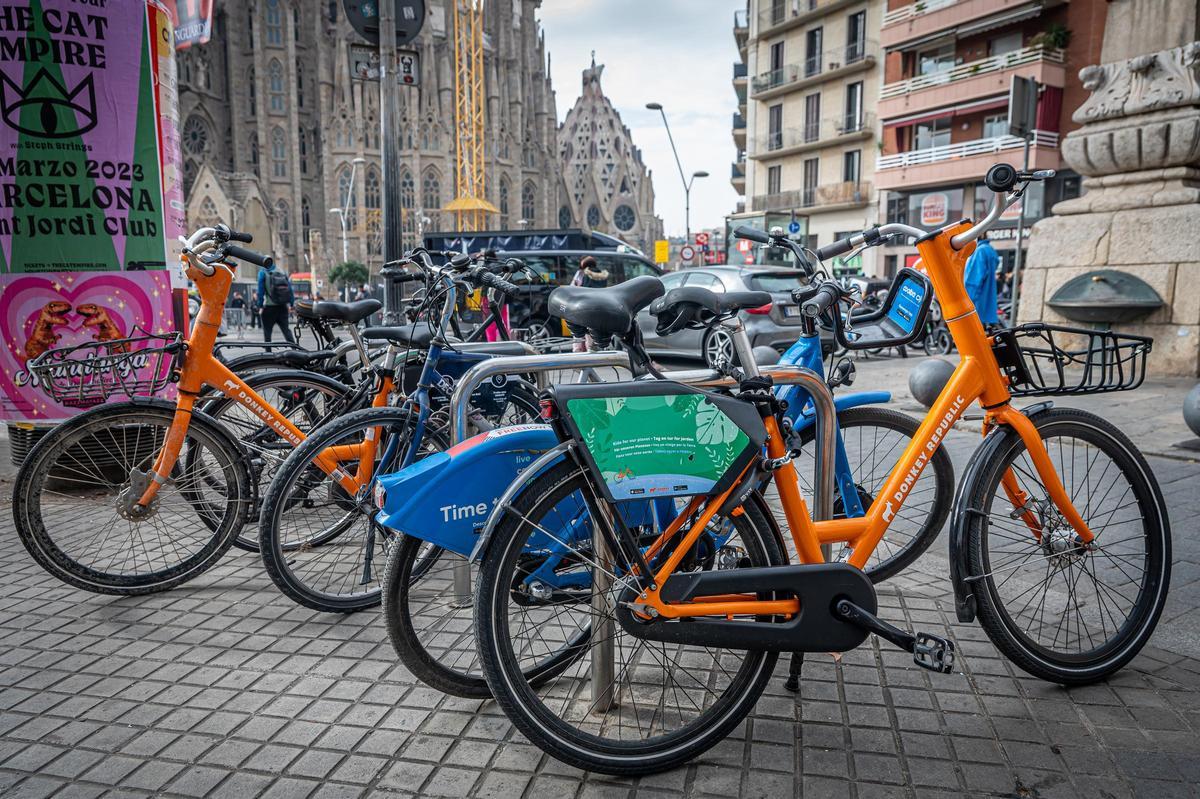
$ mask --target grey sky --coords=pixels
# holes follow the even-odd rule
[[[729,182],[730,166],[736,151],[731,136],[731,116],[737,105],[731,82],[733,62],[738,58],[732,32],[734,10],[745,7],[745,0],[544,0],[540,14],[549,53],[560,121],[579,95],[582,70],[589,65],[594,48],[597,62],[606,65],[601,84],[628,127],[653,174],[657,209],[669,234],[684,233],[684,201],[682,185],[659,114],[643,107],[653,100],[665,107],[685,174],[704,169],[712,176],[696,181],[692,191],[691,230],[723,224],[723,217],[734,209],[737,197]]]

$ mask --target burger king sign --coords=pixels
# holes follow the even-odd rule
[[[948,219],[948,198],[946,194],[938,192],[928,194],[921,200],[920,213],[921,225],[927,227],[936,227],[945,224]]]

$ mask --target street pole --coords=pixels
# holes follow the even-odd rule
[[[1014,327],[1017,323],[1017,318],[1019,295],[1019,285],[1020,273],[1023,263],[1024,211],[1026,198],[1022,197],[1021,209],[1018,219],[1016,235],[1016,246],[1010,292],[1011,304],[1008,324]],[[1031,132],[1026,132],[1024,137],[1023,156],[1023,171],[1028,173],[1029,169],[1030,142]]]
[[[400,142],[398,130],[399,110],[399,94],[397,51],[397,0],[384,0],[379,4],[380,48],[380,110],[382,165],[382,216],[383,256],[385,264],[401,258],[403,245],[400,195]],[[384,288],[384,318],[389,323],[393,321],[395,312],[392,288],[390,284]]]

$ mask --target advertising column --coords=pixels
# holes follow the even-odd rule
[[[176,330],[171,291],[187,287],[178,265],[177,236],[182,232],[183,208],[180,178],[173,34],[169,12],[156,2],[142,0],[88,4],[67,0],[0,0],[0,336],[0,420],[59,421],[80,409],[56,404],[25,368],[28,361],[49,349]]]

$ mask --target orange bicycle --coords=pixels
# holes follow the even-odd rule
[[[693,288],[675,289],[649,307],[661,330],[722,325],[732,334],[746,372],[733,396],[657,379],[595,386],[557,386],[543,405],[560,439],[557,466],[530,465],[520,491],[511,486],[484,531],[475,605],[477,643],[489,687],[514,724],[541,749],[576,767],[627,776],[677,766],[719,742],[754,708],[780,654],[853,650],[872,632],[912,653],[916,664],[943,673],[953,669],[954,644],[936,635],[907,632],[879,618],[875,591],[862,569],[930,460],[967,407],[978,401],[984,411],[986,434],[960,485],[951,524],[952,575],[960,620],[978,618],[994,644],[1018,666],[1041,678],[1071,685],[1099,680],[1124,666],[1149,639],[1163,606],[1169,581],[1171,535],[1161,492],[1143,456],[1119,429],[1093,414],[1040,403],[1018,410],[1013,397],[1131,389],[1142,383],[1150,339],[1034,324],[987,334],[966,292],[962,275],[975,238],[990,227],[1030,183],[1054,173],[1022,173],[1000,164],[986,175],[997,200],[978,224],[965,220],[930,233],[894,223],[862,232],[812,254],[781,236],[742,228],[738,236],[794,251],[798,266],[814,278],[801,300],[804,314],[828,317],[842,346],[894,346],[919,336],[930,301],[936,295],[962,360],[863,517],[814,520],[800,492],[778,401],[756,368],[737,311],[767,301],[753,293],[717,295]],[[902,269],[883,309],[843,321],[844,288],[815,271],[816,262],[893,235],[913,237],[929,276]],[[618,330],[636,313],[606,289],[571,289],[550,302],[567,322]],[[644,496],[676,497],[682,510],[668,526],[629,529],[619,503]],[[765,476],[774,480],[791,537],[790,548],[759,501],[748,501]],[[577,656],[549,677],[532,669],[546,653],[571,645]],[[553,567],[562,585],[575,570],[581,590],[552,590],[535,575]],[[566,542],[555,535],[566,519],[586,519],[591,533]],[[824,563],[822,544],[844,544],[844,562]],[[551,564],[547,538],[561,553]]]
[[[298,420],[277,408],[212,354],[234,273],[228,258],[269,266],[271,259],[235,244],[252,238],[221,225],[199,230],[184,242],[182,259],[201,296],[201,308],[186,344],[178,334],[136,337],[46,353],[31,369],[48,387],[57,386],[68,398],[100,402],[116,391],[134,397],[128,401],[99,405],[56,427],[33,448],[21,467],[14,488],[13,519],[23,544],[40,565],[63,582],[92,592],[131,595],[167,590],[206,571],[229,549],[257,506],[257,480],[250,441],[240,441],[196,404],[206,386],[216,388],[266,430],[294,448],[306,438]],[[369,437],[357,445],[328,448],[313,463],[332,477],[345,503],[356,508],[375,468],[377,442]],[[346,304],[323,304],[349,327],[365,367],[374,377],[362,383],[363,405],[386,406],[393,392],[396,360],[404,350],[391,346],[380,367],[372,365],[353,323],[380,309],[378,300]],[[315,546],[346,531],[344,526],[325,530],[320,538],[295,543]],[[134,394],[157,394],[171,382],[177,383],[177,401]],[[323,406],[308,414],[314,425],[336,408]],[[311,402],[346,399],[342,392],[312,397]]]

